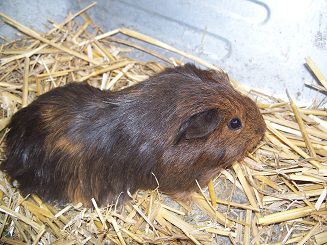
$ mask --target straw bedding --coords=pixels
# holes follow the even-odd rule
[[[22,197],[17,190],[8,183],[4,175],[0,172],[0,242],[6,244],[144,244],[327,244],[327,208],[326,204],[327,186],[327,111],[313,106],[309,108],[299,108],[291,98],[286,102],[242,85],[232,80],[233,85],[241,92],[250,96],[256,101],[266,121],[268,129],[264,139],[255,150],[242,161],[225,170],[205,188],[192,196],[193,203],[181,203],[173,200],[157,191],[140,191],[133,196],[133,200],[118,209],[114,205],[99,209],[93,200],[93,208],[89,209],[80,204],[61,206],[52,206],[42,202],[40,198],[33,195]],[[2,36],[0,48],[0,82],[1,116],[0,121],[1,159],[4,158],[4,138],[7,132],[6,126],[12,115],[18,110],[27,105],[39,95],[59,86],[72,82],[86,82],[101,89],[119,90],[137,83],[162,70],[167,66],[182,64],[178,59],[164,57],[139,43],[150,44],[171,52],[205,67],[215,69],[216,67],[192,55],[185,53],[155,39],[129,29],[123,28],[104,33],[87,15],[86,10],[94,6],[94,3],[74,15],[70,14],[62,24],[53,23],[53,28],[43,35],[0,13],[1,19],[24,34],[21,39],[9,42]],[[314,87],[323,93],[327,93],[327,81],[311,59],[307,57],[306,64],[319,81]],[[151,62],[143,62],[130,58],[130,52],[135,50],[152,55]]]

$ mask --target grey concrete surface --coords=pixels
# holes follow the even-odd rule
[[[137,1],[129,0],[98,0],[96,6],[88,12],[96,23],[106,31],[122,26],[129,27],[163,41],[180,49],[198,56],[225,69],[232,77],[243,83],[277,97],[286,98],[285,89],[289,90],[294,99],[302,105],[311,105],[314,100],[320,101],[327,96],[305,86],[304,81],[313,81],[314,79],[304,66],[305,56],[311,56],[327,77],[327,0],[310,0],[267,0],[263,1],[249,0],[207,0],[203,1],[181,0],[141,0]],[[60,22],[66,15],[70,11],[74,12],[90,4],[92,0],[59,0],[55,1],[45,0],[0,0],[0,10],[28,26],[32,27],[38,30],[45,30],[48,23],[47,18]],[[0,34],[10,38],[15,36],[13,30],[0,22]]]

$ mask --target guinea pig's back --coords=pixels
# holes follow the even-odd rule
[[[82,126],[83,124],[90,125],[88,119],[95,118],[98,110],[101,106],[98,102],[103,96],[101,91],[88,85],[74,83],[66,86],[54,89],[43,95],[26,107],[14,114],[8,126],[9,131],[6,138],[8,154],[12,153],[15,154],[15,149],[24,149],[18,144],[26,144],[26,146],[40,144],[40,141],[44,140],[48,137],[53,136],[57,138],[61,134],[68,133],[78,127]],[[16,154],[20,156],[25,154]]]

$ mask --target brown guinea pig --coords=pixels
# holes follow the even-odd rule
[[[265,129],[264,120],[254,102],[233,89],[226,74],[220,71],[198,69],[194,65],[188,64],[180,67],[169,68],[141,83],[118,92],[103,91],[85,84],[74,83],[55,89],[42,95],[28,106],[15,113],[8,127],[10,130],[6,138],[6,160],[1,164],[1,168],[13,180],[17,180],[19,188],[23,194],[35,193],[45,200],[62,203],[71,202],[81,202],[89,205],[92,197],[102,206],[116,201],[117,196],[124,200],[127,192],[133,193],[139,189],[154,189],[158,187],[164,193],[182,197],[197,188],[195,179],[203,186],[223,168],[240,159],[262,139]]]

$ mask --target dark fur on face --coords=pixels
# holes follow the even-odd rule
[[[223,168],[240,159],[260,141],[265,131],[265,124],[259,111],[254,102],[234,90],[228,81],[227,75],[221,71],[201,70],[192,65],[188,64],[184,66],[168,69],[141,83],[119,92],[102,91],[85,84],[74,83],[55,89],[41,96],[27,107],[20,110],[12,118],[6,140],[6,159],[1,165],[1,169],[6,172],[11,179],[18,181],[20,190],[25,194],[34,193],[48,201],[67,202],[82,202],[89,205],[92,196],[102,205],[113,202],[122,192],[122,200],[128,189],[132,193],[139,189],[155,189],[158,181],[160,191],[176,196],[196,189],[195,179],[203,186]]]

